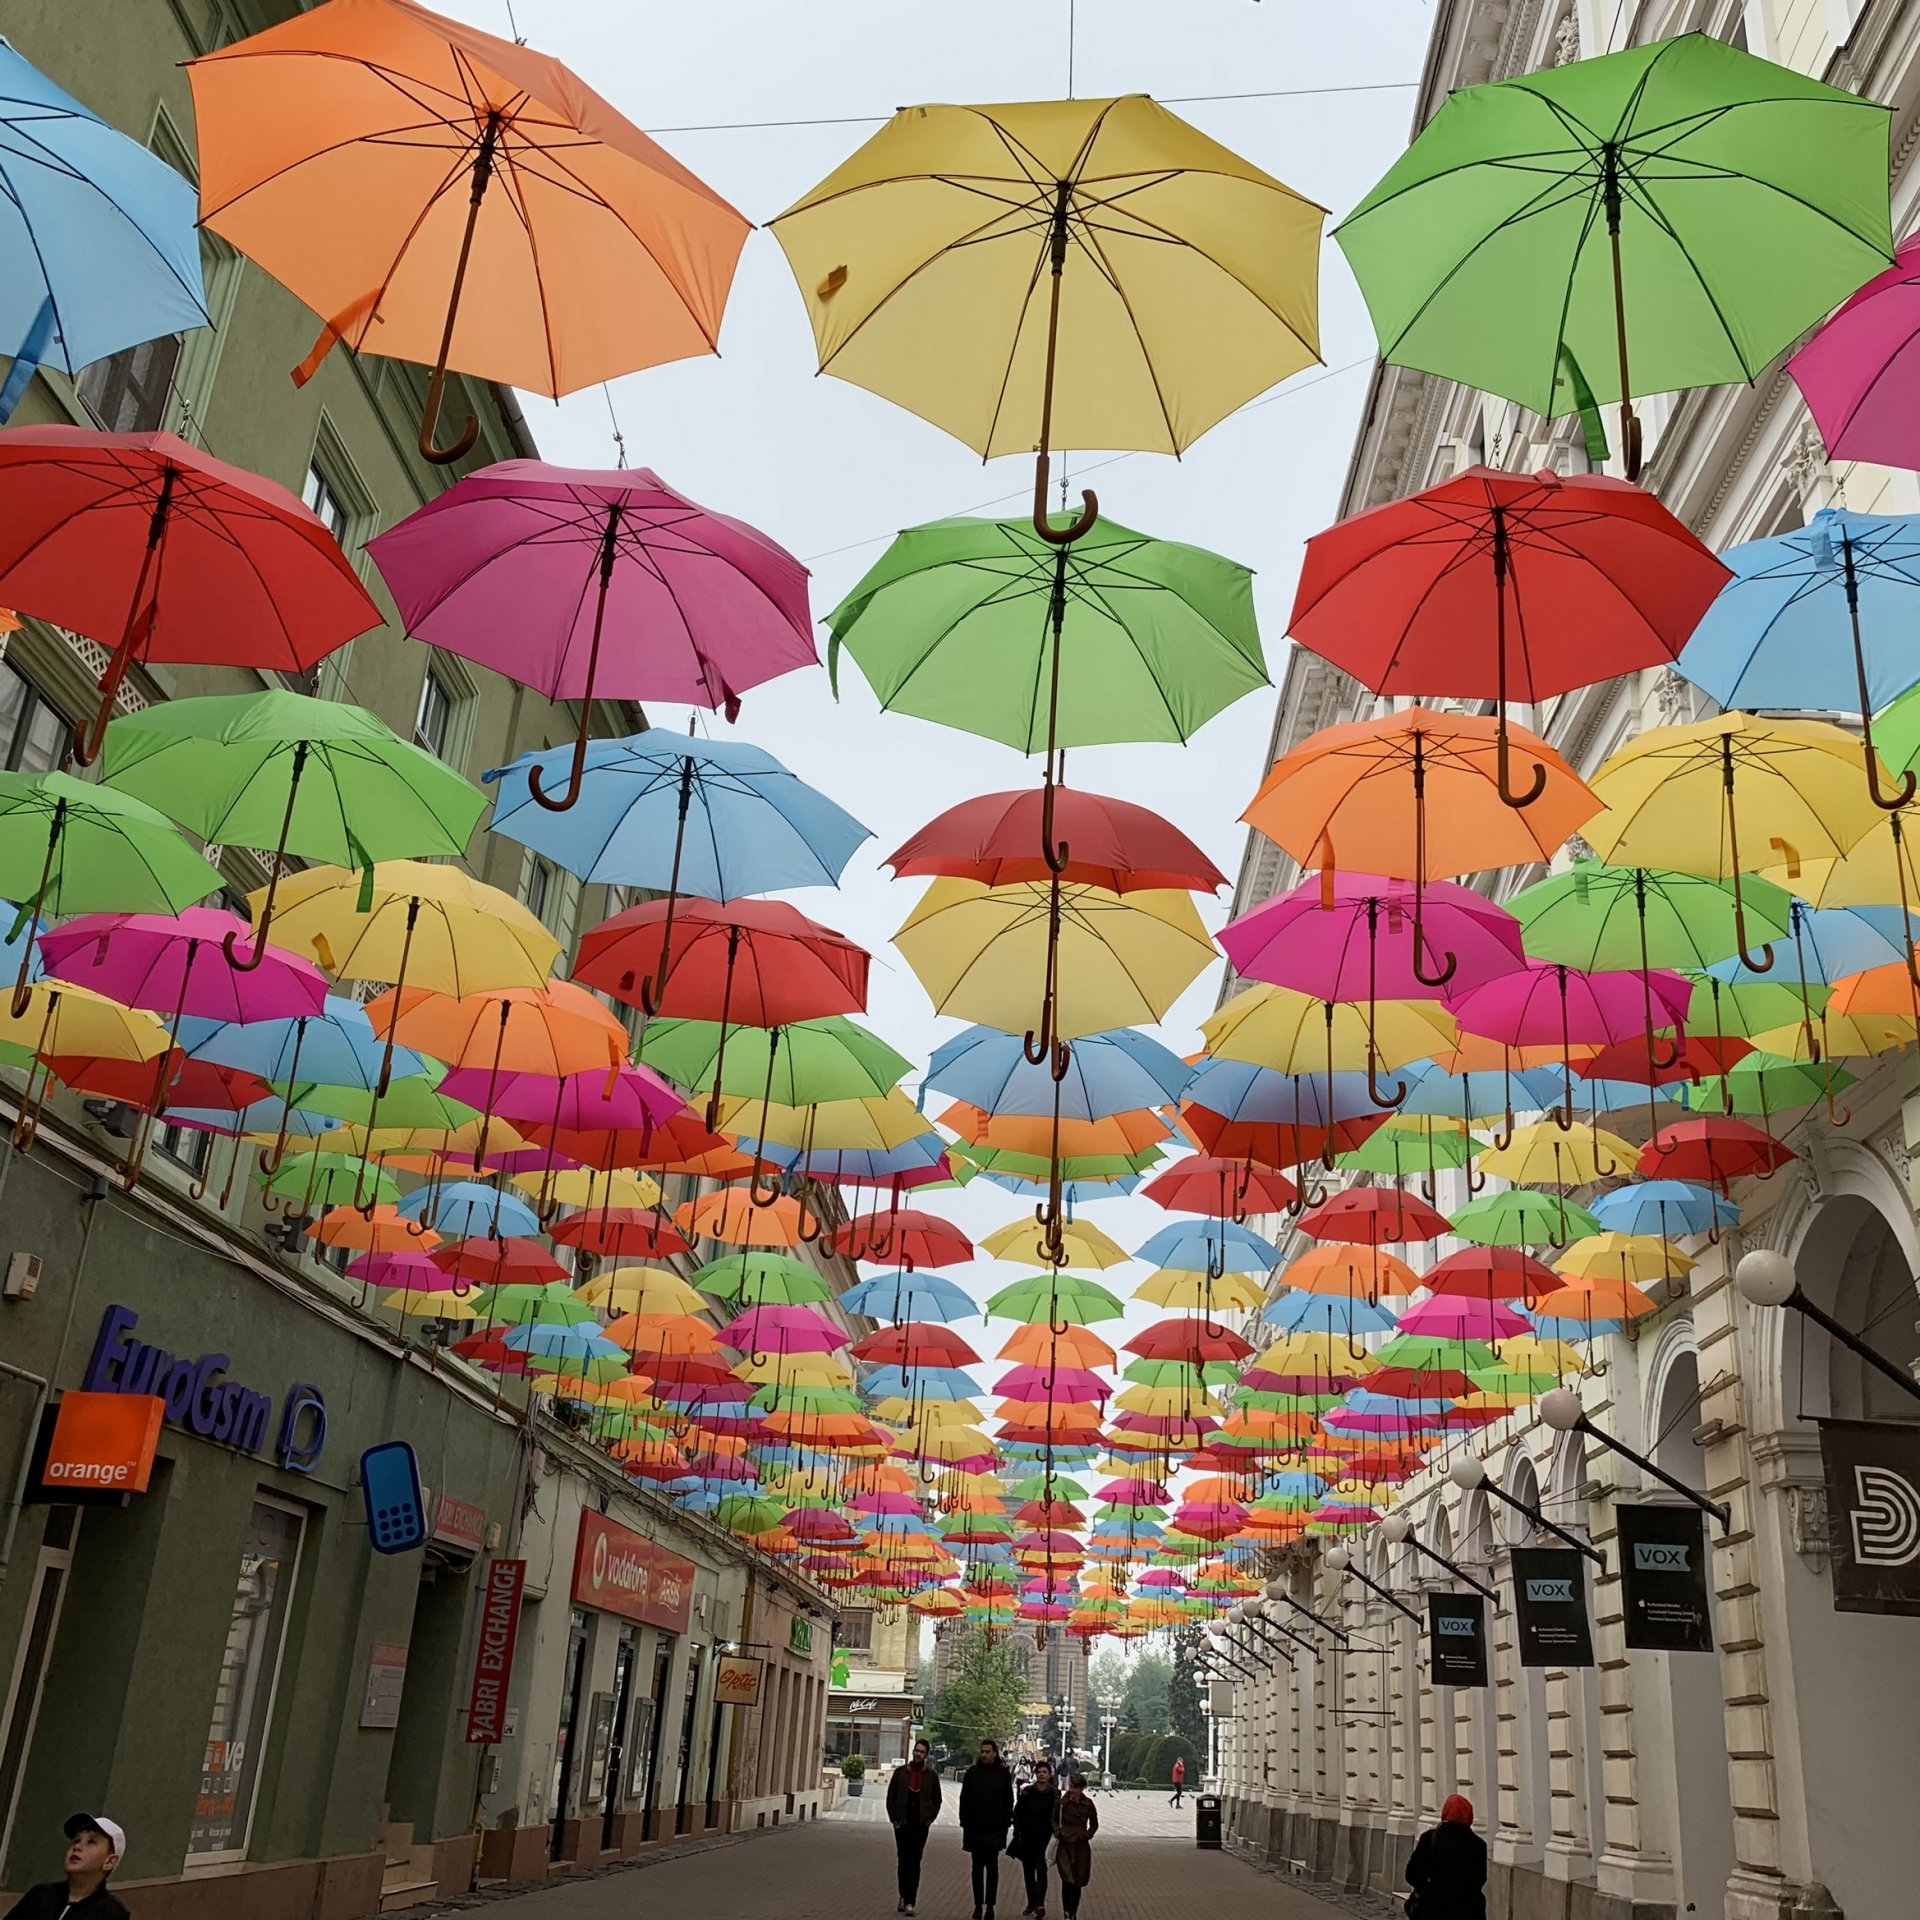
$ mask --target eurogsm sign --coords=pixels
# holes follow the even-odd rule
[[[572,1586],[573,1602],[648,1624],[674,1634],[685,1633],[690,1622],[695,1567],[693,1563],[662,1548],[644,1536],[593,1513],[582,1512]]]

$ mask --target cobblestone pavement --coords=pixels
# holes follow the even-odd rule
[[[411,1910],[423,1917],[484,1907],[486,1920],[630,1920],[639,1905],[720,1920],[888,1920],[896,1902],[890,1837],[877,1778],[868,1793],[815,1823],[702,1841],[529,1891],[496,1889],[445,1905]],[[1195,1848],[1192,1803],[1174,1811],[1163,1792],[1098,1794],[1102,1828],[1095,1844],[1094,1877],[1082,1900],[1083,1920],[1327,1920],[1330,1912],[1383,1917],[1399,1910],[1388,1905],[1320,1895],[1228,1852]],[[950,1816],[957,1785],[948,1784],[949,1806],[927,1849],[919,1905],[921,1920],[970,1920],[968,1866]],[[1000,1920],[1017,1920],[1022,1899],[1019,1863],[1002,1860]],[[1059,1920],[1057,1886],[1048,1911]]]

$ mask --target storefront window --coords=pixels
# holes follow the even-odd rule
[[[258,1500],[252,1508],[220,1671],[188,1850],[190,1860],[245,1855],[296,1575],[303,1523],[297,1510]]]

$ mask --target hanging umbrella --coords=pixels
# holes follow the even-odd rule
[[[1304,868],[1356,870],[1414,880],[1412,942],[1421,945],[1419,923],[1427,880],[1549,859],[1601,804],[1567,764],[1543,741],[1517,727],[1503,729],[1528,759],[1547,772],[1547,781],[1525,809],[1510,808],[1502,799],[1502,724],[1488,717],[1438,712],[1416,705],[1382,718],[1325,727],[1276,762],[1241,818],[1292,854]],[[1431,986],[1452,978],[1445,959],[1440,959]]]
[[[975,1317],[981,1308],[969,1293],[935,1273],[904,1272],[867,1279],[845,1289],[839,1297],[843,1310],[873,1318],[944,1322]]]
[[[1700,1233],[1717,1240],[1721,1228],[1739,1223],[1739,1208],[1707,1187],[1681,1181],[1642,1179],[1598,1197],[1591,1212],[1604,1230],[1634,1234],[1655,1234],[1665,1239]]]
[[[1920,379],[1916,379],[1915,345],[1920,338],[1920,303],[1914,290],[1920,282],[1920,237],[1911,236],[1899,245],[1892,264],[1854,292],[1789,360],[1787,369],[1811,412],[1832,459],[1910,468],[1920,465]]]
[[[894,1263],[909,1273],[971,1261],[975,1255],[975,1244],[956,1227],[942,1219],[918,1210],[896,1208],[883,1217],[853,1218],[836,1229],[829,1242],[831,1251],[847,1259]]]
[[[1191,1222],[1174,1220],[1156,1231],[1132,1253],[1134,1259],[1181,1271],[1203,1273],[1216,1277],[1228,1273],[1267,1273],[1281,1258],[1276,1246],[1245,1226],[1228,1221]]]
[[[804,567],[790,553],[744,522],[701,508],[646,469],[602,472],[551,467],[537,461],[507,461],[469,475],[368,544],[411,635],[582,709],[566,790],[555,798],[540,783],[557,765],[536,758],[523,769],[532,798],[551,811],[572,808],[582,791],[594,699],[661,700],[737,711],[740,695],[772,677],[814,663]]]
[[[1142,1189],[1144,1196],[1167,1210],[1207,1214],[1219,1219],[1242,1220],[1247,1213],[1279,1213],[1291,1206],[1296,1196],[1295,1184],[1277,1171],[1249,1163],[1199,1155],[1181,1160]]]
[[[7,937],[20,943],[11,1007],[16,1020],[26,1009],[26,992],[37,948],[23,933],[42,919],[95,911],[176,912],[223,888],[219,872],[191,849],[166,816],[136,799],[53,772],[33,775],[0,771],[0,897],[22,902]]]
[[[1191,1073],[1188,1065],[1164,1045],[1128,1027],[1083,1035],[1074,1042],[1067,1075],[1062,1083],[1054,1081],[1049,1063],[1028,1060],[1020,1037],[985,1026],[973,1026],[933,1051],[923,1084],[997,1116],[1046,1117],[1054,1110],[1056,1085],[1063,1120],[1088,1121],[1177,1100]]]
[[[1920,665],[1911,661],[1904,640],[1920,604],[1920,519],[1824,508],[1805,527],[1733,548],[1724,556],[1734,575],[1694,633],[1679,661],[1679,671],[1727,708],[1808,710],[1858,714],[1869,789],[1877,806],[1892,813],[1913,799],[1919,780],[1911,770],[1902,773],[1892,793],[1882,790],[1873,732],[1873,714],[1920,683]],[[1835,662],[1850,645],[1857,699],[1850,705]]]
[[[451,1182],[418,1188],[399,1202],[398,1210],[404,1217],[422,1221],[447,1238],[475,1236],[496,1238],[537,1235],[541,1230],[536,1212],[519,1198],[478,1182]]]
[[[271,931],[276,883],[289,852],[308,860],[364,868],[390,858],[464,854],[485,802],[477,790],[425,748],[399,738],[378,718],[357,707],[276,688],[256,694],[169,700],[110,722],[106,731],[102,781],[167,813],[211,845],[262,848],[270,880],[256,930],[262,943]]]
[[[1893,257],[1887,198],[1889,115],[1883,107],[1697,33],[1456,92],[1335,234],[1365,294],[1384,357],[1517,401],[1544,417],[1621,401],[1628,479],[1641,467],[1633,396],[1757,378],[1776,354]]]
[[[1517,790],[1510,776],[1508,702],[1533,702],[1674,658],[1728,577],[1727,568],[1651,494],[1607,475],[1513,474],[1478,464],[1420,493],[1357,514],[1309,540],[1290,622],[1290,635],[1383,695],[1492,697],[1496,724],[1496,779],[1501,799],[1510,807],[1530,805],[1545,789],[1548,770],[1537,762],[1527,790]]]
[[[401,0],[336,0],[188,62],[198,132],[201,221],[277,278],[327,323],[299,381],[335,341],[432,366],[419,449],[437,464],[460,459],[478,438],[473,420],[450,450],[434,446],[443,387],[449,369],[558,396],[651,365],[715,351],[720,319],[748,221],[556,61]]]
[[[1131,1255],[1093,1222],[1083,1218],[1064,1224],[1061,1241],[1070,1265],[1100,1271],[1126,1264]],[[979,1241],[979,1250],[994,1259],[1038,1267],[1052,1264],[1038,1248],[1031,1221],[1022,1218],[992,1232]]]
[[[1542,1122],[1516,1128],[1506,1145],[1488,1149],[1478,1160],[1481,1172],[1517,1185],[1575,1187],[1626,1173],[1636,1160],[1636,1151],[1624,1139],[1595,1125],[1589,1130],[1565,1131],[1555,1124]]]
[[[1043,1323],[1054,1332],[1124,1316],[1124,1306],[1118,1298],[1097,1283],[1070,1273],[1035,1275],[993,1293],[985,1303],[984,1316],[1019,1319],[1031,1323]],[[1010,1342],[1006,1357],[1027,1357],[1012,1354]]]
[[[675,1227],[651,1211],[608,1207],[582,1209],[551,1224],[546,1231],[555,1244],[577,1248],[596,1257],[626,1260],[664,1260],[692,1250],[691,1244]]]
[[[22,1151],[30,1147],[36,1135],[48,1081],[38,1073],[42,1064],[60,1056],[145,1063],[169,1057],[171,1042],[167,1029],[149,1013],[130,1008],[82,987],[44,978],[16,991],[11,1001],[0,1001],[0,1045],[20,1051],[29,1070],[12,1139]]]
[[[232,665],[301,674],[346,641],[381,624],[381,613],[318,515],[277,483],[219,460],[167,433],[107,434],[65,425],[10,430],[0,444],[0,604],[53,622],[97,641],[108,653],[96,716],[75,729],[73,754],[83,766],[96,758],[124,676],[134,661]]]
[[[1447,1217],[1425,1202],[1399,1189],[1359,1185],[1343,1189],[1301,1215],[1296,1224],[1300,1232],[1316,1239],[1368,1245],[1415,1242],[1441,1237],[1454,1230]]]
[[[1558,1194],[1547,1194],[1516,1187],[1477,1196],[1451,1215],[1451,1232],[1483,1246],[1514,1248],[1547,1245],[1559,1246],[1602,1230],[1596,1214]]]

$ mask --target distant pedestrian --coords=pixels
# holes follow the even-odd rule
[[[1177,1755],[1172,1763],[1171,1780],[1173,1790],[1170,1803],[1173,1808],[1180,1808],[1183,1802],[1183,1793],[1186,1776],[1186,1765],[1183,1757]]]
[[[1037,1762],[1033,1782],[1020,1791],[1015,1802],[1012,1837],[1007,1851],[1020,1861],[1025,1877],[1026,1901],[1025,1914],[1032,1920],[1040,1920],[1045,1913],[1048,1889],[1047,1850],[1054,1837],[1053,1818],[1060,1799],[1050,1762],[1043,1759]]]
[[[1088,1793],[1086,1775],[1074,1773],[1054,1812],[1054,1830],[1057,1841],[1054,1858],[1061,1884],[1063,1911],[1070,1919],[1078,1913],[1081,1892],[1091,1879],[1091,1840],[1099,1828],[1098,1810]]]
[[[897,1858],[898,1897],[897,1914],[915,1915],[923,1857],[930,1827],[938,1817],[942,1803],[942,1791],[936,1768],[931,1764],[929,1744],[924,1739],[915,1742],[909,1762],[894,1769],[886,1790],[886,1814],[893,1828]]]
[[[973,1920],[994,1920],[999,1857],[1006,1844],[1014,1815],[1015,1793],[1012,1773],[1001,1757],[997,1742],[987,1738],[980,1742],[977,1761],[963,1775],[959,1803],[959,1818],[963,1847],[972,1858]]]
[[[10,1910],[4,1920],[128,1920],[128,1910],[107,1888],[107,1880],[123,1855],[126,1843],[125,1831],[111,1819],[96,1814],[76,1813],[65,1822],[64,1831],[69,1843],[65,1857],[65,1879],[32,1887]]]
[[[1443,1801],[1440,1824],[1421,1834],[1404,1874],[1413,1891],[1405,1908],[1411,1920],[1486,1920],[1485,1886],[1489,1853],[1485,1842],[1473,1829],[1474,1807],[1462,1796],[1455,1794]]]

